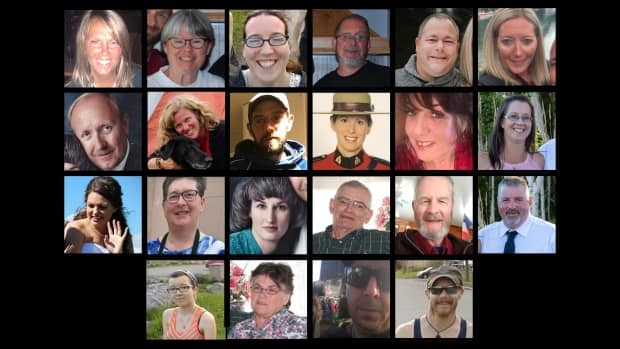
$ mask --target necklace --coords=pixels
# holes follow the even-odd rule
[[[428,324],[436,333],[435,339],[436,338],[442,338],[439,334],[447,330],[453,326],[456,321],[457,317],[455,316],[453,321],[448,326],[441,330],[439,330],[433,326],[433,325],[429,320],[428,316],[425,318]]]

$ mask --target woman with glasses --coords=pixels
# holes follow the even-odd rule
[[[251,177],[237,185],[232,196],[231,205],[230,228],[233,232],[230,237],[230,254],[282,254],[305,253],[305,241],[300,241],[300,231],[306,223],[306,211],[305,202],[300,198],[291,184],[288,177]]]
[[[178,95],[172,98],[164,108],[159,120],[159,130],[160,148],[151,154],[147,163],[148,169],[184,169],[181,165],[176,163],[171,157],[164,157],[163,148],[170,140],[178,136],[183,136],[191,139],[198,143],[200,150],[213,160],[210,169],[224,169],[224,163],[227,159],[224,147],[225,139],[225,122],[220,120],[216,112],[205,103],[191,95]]]
[[[225,244],[212,236],[200,231],[198,225],[200,216],[205,209],[206,201],[205,193],[206,189],[206,177],[166,177],[162,184],[163,198],[162,206],[164,215],[168,225],[168,231],[162,236],[147,243],[148,254],[186,255],[191,254],[224,254]]]
[[[141,66],[132,62],[129,32],[125,23],[120,15],[110,10],[89,10],[84,13],[76,35],[76,53],[75,64],[71,80],[65,87],[141,87],[142,76]]]
[[[396,170],[473,170],[472,128],[473,110],[472,93],[396,93],[397,125],[399,141],[396,148]]]
[[[489,151],[479,153],[478,160],[478,170],[544,170],[545,160],[541,153],[535,151],[535,135],[536,129],[533,105],[527,97],[519,95],[513,95],[505,98],[496,113],[494,126],[489,139]]]
[[[283,263],[264,262],[260,264],[251,272],[250,289],[251,295],[250,299],[253,312],[251,317],[234,325],[228,333],[228,339],[307,339],[307,321],[305,317],[297,316],[289,310],[294,286],[293,281],[294,275],[290,266]]]
[[[72,221],[66,223],[64,233],[65,253],[133,253],[133,245],[124,211],[122,199],[123,194],[119,183],[112,177],[103,176],[93,178],[88,184],[84,194],[85,207],[79,210],[74,216]]]
[[[163,67],[157,72],[147,77],[147,87],[224,87],[224,80],[220,77],[210,73],[205,69],[208,65],[211,52],[215,43],[214,30],[207,16],[201,10],[179,10],[173,14],[163,27],[161,36],[162,48],[167,57],[169,65]]]
[[[306,87],[306,75],[298,64],[289,60],[290,53],[289,34],[287,21],[280,12],[268,10],[257,10],[247,16],[244,23],[243,40],[243,56],[249,68],[239,70],[238,74],[230,77],[230,87]]]
[[[211,313],[196,303],[197,296],[199,291],[197,278],[193,273],[187,270],[179,269],[171,274],[168,283],[167,289],[172,301],[177,307],[164,310],[162,318],[163,335],[163,339],[183,340],[202,339],[216,339],[216,325],[214,317]]]

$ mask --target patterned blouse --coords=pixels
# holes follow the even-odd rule
[[[295,315],[285,307],[283,307],[269,319],[267,323],[262,328],[257,329],[256,321],[254,316],[238,323],[228,332],[228,339],[307,339],[307,318]]]

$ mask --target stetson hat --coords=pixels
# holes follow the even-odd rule
[[[347,115],[360,115],[383,114],[390,114],[383,112],[377,112],[374,110],[374,106],[371,102],[370,93],[342,93],[338,92],[333,94],[333,106],[332,110],[323,112],[317,110],[315,114]]]

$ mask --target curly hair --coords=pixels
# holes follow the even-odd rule
[[[192,112],[198,120],[202,130],[212,131],[216,128],[220,121],[215,112],[205,103],[192,96],[184,95],[178,95],[169,101],[167,105],[166,105],[159,121],[159,130],[160,146],[165,145],[171,139],[179,135],[174,126],[174,116],[178,113],[180,109],[184,108]]]

